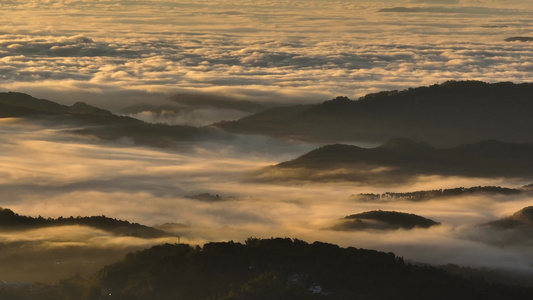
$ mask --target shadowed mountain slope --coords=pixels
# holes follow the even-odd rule
[[[117,140],[123,138],[130,138],[136,144],[160,147],[172,146],[174,142],[213,139],[226,139],[230,136],[212,128],[205,127],[201,128],[191,126],[156,124],[148,123],[129,117],[115,115],[108,111],[80,102],[75,103],[71,106],[62,105],[48,100],[38,99],[26,94],[9,92],[0,94],[0,117],[20,117],[43,122],[48,126],[69,125],[78,128],[72,131],[77,134],[94,136],[107,140]]]
[[[284,108],[280,107],[271,109],[234,121],[214,124],[231,132],[269,135],[277,137],[326,142],[355,141],[381,143],[388,140],[401,137],[429,142],[433,145],[446,146],[468,143],[491,139],[512,142],[533,142],[533,137],[530,133],[533,129],[533,120],[530,116],[533,111],[533,83],[516,84],[505,82],[492,84],[475,81],[452,81],[425,87],[412,88],[402,91],[388,91],[367,95],[355,101],[341,97],[315,105],[303,105]]]
[[[257,180],[283,180],[350,181],[358,181],[379,183],[402,182],[414,176],[421,175],[471,176],[482,177],[518,177],[529,178],[533,176],[533,144],[523,144],[507,143],[496,141],[488,141],[448,148],[434,148],[428,144],[415,142],[405,139],[396,139],[388,142],[378,147],[368,149],[355,146],[338,144],[324,146],[292,160],[262,169],[257,176]]]

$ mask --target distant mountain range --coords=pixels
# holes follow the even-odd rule
[[[44,99],[38,99],[26,94],[20,93],[9,92],[0,94],[0,118],[13,117],[26,118],[43,122],[50,126],[65,125],[73,125],[79,128],[72,131],[77,134],[94,136],[107,140],[117,140],[121,138],[130,138],[136,144],[160,147],[172,146],[174,142],[220,139],[226,139],[230,136],[216,129],[205,127],[200,128],[191,126],[179,125],[151,124],[129,117],[116,115],[108,111],[80,102],[75,103],[71,106],[63,105]]]
[[[351,141],[381,143],[394,138],[408,138],[414,140],[425,141],[437,146],[449,146],[492,139],[515,143],[533,142],[533,119],[530,115],[533,111],[533,83],[516,84],[505,82],[491,84],[477,81],[451,81],[440,84],[397,91],[388,91],[367,95],[355,101],[342,96],[316,105],[303,105],[272,108],[235,121],[223,122],[214,125],[234,133],[260,134],[283,138],[320,142],[336,142]]]
[[[427,228],[440,224],[430,219],[425,218],[418,215],[393,211],[389,211],[375,210],[346,216],[342,221],[328,229],[343,231],[360,230],[393,230],[400,229]]]
[[[180,98],[176,105],[193,105],[237,109],[250,112],[261,111],[235,121],[222,122],[205,127],[197,127],[182,125],[171,125],[147,123],[130,117],[115,115],[108,111],[81,102],[68,106],[20,93],[0,93],[0,117],[21,117],[47,121],[50,125],[75,124],[81,127],[75,133],[95,136],[107,140],[130,138],[137,144],[164,147],[180,141],[227,139],[232,135],[213,128],[217,127],[232,133],[256,134],[315,142],[344,142],[351,141],[375,143],[382,143],[390,139],[403,138],[428,142],[436,146],[448,146],[490,140],[519,143],[533,143],[533,120],[530,116],[533,111],[533,83],[516,84],[505,82],[491,84],[477,81],[451,81],[440,84],[397,91],[388,91],[367,95],[354,101],[342,96],[323,103],[269,108],[244,101],[230,101],[224,98],[218,107],[215,100],[208,98]],[[153,108],[147,109],[156,113],[166,108]],[[147,110],[141,107],[137,111]]]
[[[262,169],[256,175],[257,181],[286,181],[290,180],[319,181],[351,181],[365,183],[400,183],[419,175],[475,176],[476,177],[516,177],[529,178],[533,176],[533,144],[504,143],[493,140],[447,148],[435,148],[426,143],[416,142],[406,139],[394,139],[378,147],[368,149],[350,145],[337,144],[324,146],[303,155],[295,159]]]
[[[7,230],[19,230],[40,228],[61,226],[74,225],[86,226],[103,230],[119,236],[132,236],[144,238],[154,238],[170,236],[163,231],[136,223],[131,223],[127,221],[119,220],[102,216],[80,217],[70,217],[66,218],[60,217],[56,219],[52,218],[44,218],[40,217],[36,218],[18,215],[11,210],[4,208],[0,208],[0,228]]]

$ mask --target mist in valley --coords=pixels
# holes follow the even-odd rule
[[[0,241],[3,245],[0,259],[7,262],[1,277],[11,281],[38,281],[63,278],[68,274],[86,274],[118,259],[127,252],[163,243],[184,243],[201,245],[207,242],[232,240],[242,242],[248,238],[291,237],[311,242],[318,241],[391,252],[413,261],[438,265],[451,263],[461,265],[531,272],[530,243],[526,240],[508,245],[491,243],[488,237],[494,235],[493,231],[479,229],[477,225],[508,216],[530,204],[530,194],[504,195],[485,193],[423,201],[395,200],[360,201],[352,196],[363,193],[405,192],[475,186],[498,186],[518,188],[531,182],[521,178],[469,178],[453,176],[421,176],[404,184],[374,186],[342,181],[331,182],[265,183],[250,181],[250,176],[260,169],[298,156],[318,146],[294,141],[273,140],[256,136],[240,136],[229,143],[199,143],[185,148],[159,148],[134,146],[126,139],[119,142],[104,142],[89,137],[73,135],[65,128],[51,130],[36,123],[30,125],[16,119],[3,119],[1,123],[2,153],[2,206],[22,215],[49,218],[76,216],[105,216],[156,227],[165,230],[170,236],[153,239],[119,236],[86,227],[71,227],[2,231]],[[416,214],[442,223],[427,229],[422,228],[390,230],[340,231],[328,229],[345,216],[371,210],[397,211]],[[59,270],[45,276],[40,270]],[[191,196],[203,194],[214,196],[205,198]]]

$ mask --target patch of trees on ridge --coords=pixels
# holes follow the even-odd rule
[[[60,217],[56,219],[52,218],[44,218],[40,216],[36,218],[28,216],[22,216],[13,212],[12,210],[4,208],[0,208],[0,227],[7,229],[20,229],[37,228],[57,226],[78,225],[91,227],[107,231],[118,235],[133,236],[147,238],[152,238],[168,236],[165,232],[157,229],[136,223],[131,223],[127,221],[110,218],[105,216],[75,217],[70,216],[69,218]]]
[[[460,187],[449,189],[428,190],[400,193],[402,192],[387,192],[379,194],[371,193],[361,193],[356,195],[352,195],[351,198],[355,200],[362,201],[396,200],[423,201],[437,198],[450,197],[454,197],[479,193],[484,193],[508,195],[514,195],[526,192],[522,189],[519,189],[496,186],[479,186],[467,188]]]
[[[256,300],[277,299],[281,300],[316,299],[478,299],[532,299],[533,289],[521,287],[487,283],[480,279],[467,279],[451,275],[442,270],[433,267],[412,265],[394,254],[365,249],[343,248],[332,244],[317,242],[311,244],[297,239],[283,238],[260,239],[250,238],[245,244],[230,242],[207,243],[202,247],[183,244],[167,244],[128,254],[123,261],[105,267],[89,280],[84,280],[78,277],[64,280],[60,285],[64,294],[75,299],[124,299],[243,300]]]

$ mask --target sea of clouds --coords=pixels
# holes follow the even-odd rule
[[[36,96],[68,103],[84,101],[116,110],[139,102],[152,103],[165,102],[168,96],[178,93],[220,95],[259,102],[293,103],[325,101],[341,94],[355,99],[371,92],[428,85],[449,80],[469,80],[525,82],[530,80],[533,69],[533,49],[529,42],[504,42],[507,37],[533,35],[533,4],[528,1],[429,1],[327,1],[317,0],[295,1],[227,1],[1,1],[0,10],[7,12],[0,22],[0,90],[24,91]]]

